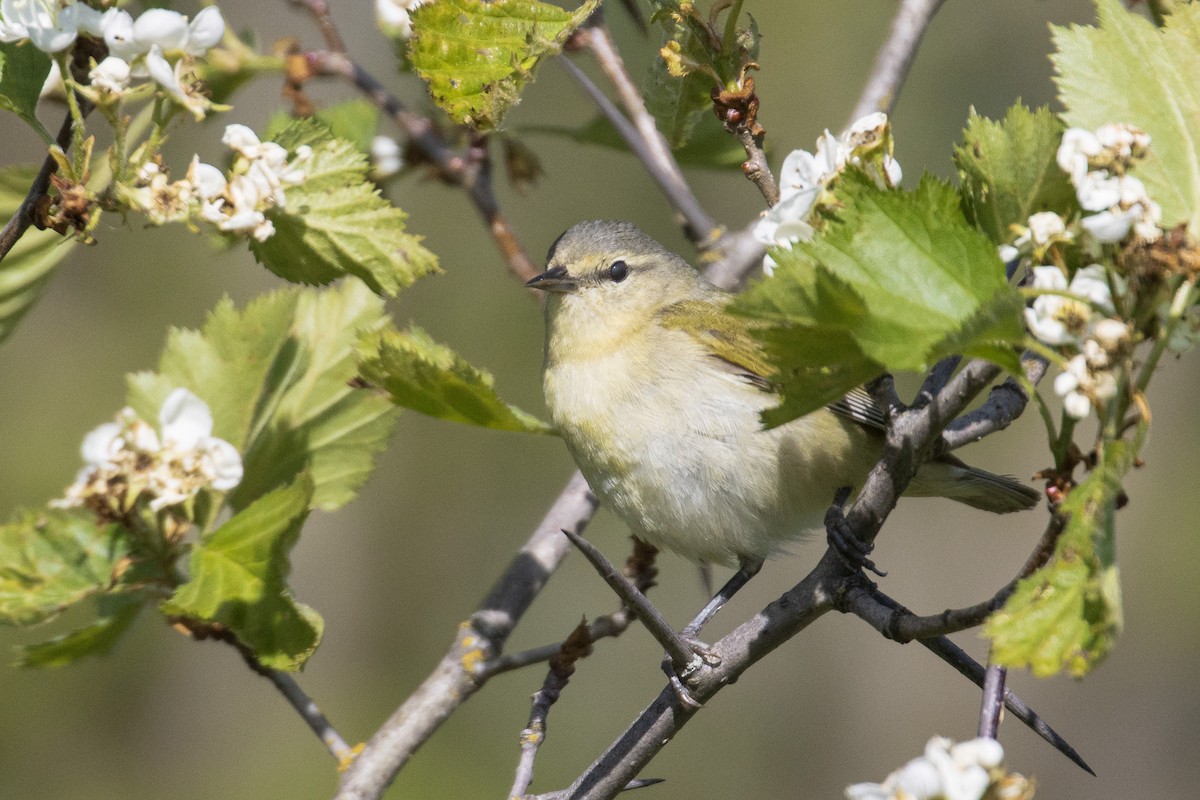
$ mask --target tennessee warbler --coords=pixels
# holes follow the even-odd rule
[[[770,383],[771,370],[743,321],[724,310],[730,294],[712,285],[685,261],[627,222],[582,222],[562,234],[549,251],[547,269],[526,284],[547,292],[544,390],[551,417],[594,492],[645,542],[703,563],[757,565],[806,532],[819,528],[838,488],[860,486],[881,453],[887,415],[864,390],[856,390],[832,405],[773,429],[764,429],[759,413],[779,403]],[[909,495],[945,497],[1000,514],[1036,505],[1040,493],[1009,478],[973,468],[949,455],[924,464],[907,489]]]

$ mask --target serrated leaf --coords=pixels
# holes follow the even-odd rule
[[[667,61],[660,55],[652,60],[643,89],[647,108],[655,118],[658,127],[672,148],[678,149],[687,143],[701,117],[711,113],[712,104],[711,93],[715,85],[713,77],[703,72],[693,72],[680,76],[671,74]],[[663,36],[663,47],[677,43],[681,51],[693,59],[705,57],[703,48],[698,45],[696,36],[680,24],[667,29]]]
[[[136,619],[149,597],[142,593],[103,596],[98,599],[99,613],[97,620],[88,625],[44,642],[17,647],[19,656],[16,662],[17,666],[41,668],[66,666],[86,656],[101,656],[107,654]]]
[[[348,274],[359,278],[378,293],[393,296],[416,280],[437,271],[437,257],[420,244],[421,237],[404,232],[405,213],[384,200],[367,178],[368,165],[365,157],[351,142],[329,138],[323,124],[303,119],[278,134],[276,141],[291,151],[302,144],[313,147],[303,184],[286,189],[287,206],[267,211],[276,233],[263,242],[251,241],[250,248],[256,259],[282,278],[299,283],[324,284]]]
[[[319,645],[324,623],[314,610],[293,600],[285,582],[290,569],[288,554],[298,537],[312,499],[312,484],[305,476],[291,485],[262,496],[195,546],[189,562],[189,577],[161,607],[165,614],[220,624],[230,629],[256,656],[265,667],[288,671],[299,670]]]
[[[12,522],[0,527],[0,624],[29,625],[50,619],[85,598],[110,591],[113,587],[118,567],[129,551],[128,543],[119,527],[114,525],[99,527],[90,512],[75,513],[63,510],[45,510],[36,512],[23,512]]]
[[[421,329],[415,327],[403,332],[392,329],[365,335],[360,345],[360,373],[366,381],[387,391],[394,403],[437,418],[502,430],[541,433],[553,433],[551,426],[501,400],[493,388],[493,376],[471,366],[450,349],[435,342]]]
[[[837,197],[842,206],[813,241],[771,251],[777,265],[774,277],[760,281],[734,300],[731,310],[766,323],[751,329],[778,368],[784,406],[767,414],[770,424],[779,424],[833,400],[868,377],[882,371],[921,371],[946,355],[958,353],[992,359],[1013,372],[1020,368],[1015,349],[1023,340],[1020,296],[1007,282],[994,245],[964,219],[957,192],[950,186],[926,175],[914,192],[881,189],[862,173],[848,172],[838,180]]]
[[[682,166],[709,169],[740,169],[746,158],[745,151],[738,141],[726,131],[712,113],[701,116],[685,145],[673,151],[676,161]],[[591,121],[577,128],[545,125],[529,125],[520,127],[522,132],[547,134],[566,137],[576,142],[603,146],[629,152],[628,144],[603,116],[598,116]]]
[[[600,0],[585,0],[577,10],[569,11],[539,0],[441,0],[418,7],[411,15],[414,34],[409,43],[409,58],[419,76],[427,82],[432,99],[456,122],[486,131],[498,127],[509,109],[515,105],[541,59],[558,53],[568,36],[599,6]]]
[[[45,142],[49,143],[54,140],[37,118],[35,112],[41,89],[49,73],[51,64],[49,56],[28,42],[0,43],[0,108],[12,111],[38,132]]]
[[[1014,224],[1025,224],[1029,216],[1040,211],[1053,211],[1067,217],[1076,206],[1074,190],[1067,175],[1056,163],[1056,154],[1064,127],[1063,123],[1045,107],[1033,111],[1018,103],[1010,108],[1002,121],[996,122],[971,112],[962,145],[955,148],[955,161],[961,180],[968,213],[978,227],[999,245],[1013,238],[1009,227]]]
[[[1097,0],[1099,27],[1052,27],[1052,33],[1057,52],[1052,56],[1060,98],[1066,108],[1063,116],[1069,125],[1093,130],[1106,123],[1123,122],[1139,126],[1153,138],[1149,156],[1134,169],[1152,198],[1161,205],[1164,228],[1186,222],[1193,236],[1200,235],[1200,89],[1195,76],[1200,73],[1200,5],[1179,3],[1160,29],[1138,14],[1126,10],[1118,0]]]
[[[72,250],[74,241],[49,230],[41,231],[29,228],[0,263],[0,343],[8,338],[24,316],[40,298],[55,270]],[[0,170],[0,219],[7,221],[16,213],[36,176],[36,169],[28,166],[16,166]]]
[[[327,127],[327,135],[313,137],[307,141],[289,133],[280,144],[290,151],[302,144],[313,144],[328,138],[338,138],[351,142],[360,152],[369,153],[371,143],[377,129],[379,114],[378,108],[368,100],[354,99],[317,109],[311,118]],[[264,140],[276,141],[275,136],[284,136],[284,131],[294,124],[297,120],[285,112],[279,110],[270,120],[262,136]]]
[[[328,290],[286,290],[260,296],[239,312],[228,299],[221,302],[209,316],[202,330],[173,330],[169,336],[157,372],[132,375],[129,380],[129,403],[143,419],[155,420],[162,401],[175,387],[188,387],[210,405],[214,420],[214,435],[233,443],[243,454],[245,477],[229,498],[234,509],[244,508],[264,493],[288,483],[305,469],[313,476],[315,507],[330,510],[349,502],[373,470],[375,455],[383,448],[397,412],[387,400],[350,387],[347,382],[356,375],[355,346],[360,332],[378,329],[386,323],[382,301],[355,280],[342,285]]]
[[[1064,671],[1078,678],[1086,674],[1109,652],[1122,625],[1119,582],[1114,556],[1114,511],[1122,480],[1136,458],[1144,429],[1133,442],[1112,440],[1104,445],[1099,463],[1087,477],[1069,493],[1058,513],[1068,519],[1049,562],[1020,583],[1002,608],[990,617],[983,631],[992,641],[991,657],[995,663],[1014,668],[1027,667],[1040,678]]]

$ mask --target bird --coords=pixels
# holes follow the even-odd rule
[[[807,533],[824,527],[824,515],[841,487],[860,487],[882,452],[888,412],[860,387],[824,408],[773,428],[764,428],[761,412],[780,404],[771,367],[751,333],[750,323],[726,309],[732,294],[713,285],[683,259],[628,222],[588,220],[569,228],[550,246],[546,270],[526,283],[546,293],[543,386],[550,417],[594,493],[643,541],[700,563],[751,567],[775,556]],[[1034,507],[1041,493],[1015,479],[972,467],[951,455],[942,455],[920,466],[905,494],[944,497],[984,510],[1003,514]]]

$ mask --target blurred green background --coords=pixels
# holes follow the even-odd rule
[[[325,641],[299,680],[349,740],[362,741],[430,671],[467,615],[565,483],[573,464],[558,440],[481,431],[406,414],[368,489],[345,511],[313,517],[294,553],[292,586],[327,622]],[[110,657],[51,672],[0,668],[0,798],[322,798],[336,786],[333,761],[268,683],[247,670],[231,647],[186,640],[148,613]],[[1200,432],[1194,418],[1199,359],[1165,363],[1150,396],[1156,418],[1142,469],[1129,480],[1130,504],[1119,516],[1126,630],[1112,656],[1083,682],[1013,675],[1012,685],[1075,745],[1100,774],[1090,779],[1014,721],[1001,730],[1012,769],[1037,776],[1040,798],[1194,797],[1200,781],[1200,624],[1197,466]],[[835,798],[852,781],[877,780],[919,752],[933,733],[963,739],[974,736],[979,692],[922,649],[889,643],[855,620],[830,614],[722,693],[646,771],[668,782],[638,794],[650,798]],[[241,249],[219,253],[180,226],[148,230],[108,215],[94,248],[78,250],[0,355],[0,440],[6,445],[0,496],[2,513],[58,495],[77,469],[80,437],[123,405],[125,373],[154,365],[167,325],[196,326],[223,292],[241,302],[280,283]],[[1053,103],[1047,23],[1091,22],[1092,6],[1083,0],[1012,0],[1006,3],[948,2],[930,29],[894,116],[897,154],[910,184],[926,169],[944,175],[970,106],[995,117],[1013,102]],[[458,191],[410,175],[388,189],[447,270],[404,294],[392,307],[494,374],[506,399],[539,412],[542,324],[539,309],[508,274],[473,209]],[[753,0],[746,4],[764,31],[758,86],[775,167],[793,147],[811,148],[820,130],[844,125],[897,4],[878,0],[844,3]],[[890,572],[882,588],[922,614],[980,600],[1014,574],[1043,526],[1043,511],[1003,520],[932,499],[903,502],[880,540],[875,559]],[[502,205],[535,258],[566,226],[586,218],[629,218],[679,251],[691,254],[654,186],[630,156],[541,136],[529,139],[547,172],[536,190],[522,198],[498,180]],[[397,798],[500,798],[508,791],[530,702],[545,673],[536,668],[500,677],[458,712],[411,762],[388,795]],[[583,662],[551,718],[533,789],[547,791],[568,784],[661,688],[660,650],[636,627]],[[580,618],[610,611],[615,601],[590,569],[574,556],[553,579],[510,643],[517,649],[561,638]],[[267,77],[235,98],[236,108],[178,136],[168,148],[168,163],[219,158],[222,126],[235,121],[259,128],[279,105],[280,81]],[[370,2],[332,4],[348,44],[368,68],[413,105],[425,104],[419,84],[396,73],[389,45],[374,31]],[[581,124],[594,113],[559,67],[548,63],[507,125]],[[1027,414],[1011,431],[967,452],[972,462],[1026,477],[1045,464],[1037,414]],[[813,542],[771,565],[712,627],[714,638],[792,585],[823,550]],[[698,196],[717,220],[740,227],[761,209],[757,191],[738,174],[690,171]],[[283,35],[321,46],[310,20],[278,0],[224,6],[230,24],[258,31],[265,44]],[[671,619],[682,622],[703,599],[693,566],[665,555],[654,597]],[[616,5],[608,14],[632,70],[639,76],[653,51]],[[34,135],[4,118],[5,164],[39,159]],[[627,552],[623,526],[603,511],[588,533],[615,561]],[[0,648],[46,637],[79,619],[69,617],[37,631],[0,630]],[[316,93],[328,101],[352,96],[346,87],[329,83]],[[976,635],[957,638],[979,657],[985,651]],[[57,126],[58,108],[43,115]]]

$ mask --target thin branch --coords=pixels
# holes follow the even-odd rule
[[[340,767],[349,764],[354,755],[354,750],[337,731],[313,700],[306,695],[292,675],[268,667],[262,664],[252,649],[227,630],[207,631],[205,635],[225,642],[237,650],[248,667],[254,672],[270,681],[322,742],[337,761]]]
[[[341,736],[313,700],[306,695],[291,675],[274,670],[267,670],[260,673],[274,684],[311,729],[323,742],[340,765],[349,764],[354,757],[354,750]]]
[[[1024,410],[1030,398],[1018,382],[1011,377],[992,389],[987,400],[978,408],[954,420],[943,433],[942,446],[948,451],[980,440],[988,435],[1007,428]],[[1036,386],[1045,375],[1048,367],[1047,361],[1039,355],[1027,352],[1021,357],[1027,379]]]
[[[56,172],[57,163],[53,157],[47,155],[22,203],[0,233],[0,261],[3,260],[34,221],[38,203],[48,190],[50,182],[50,176]],[[65,151],[70,147],[73,130],[71,114],[67,114],[56,136],[56,144]],[[90,104],[81,104],[83,113],[90,111]]]
[[[453,645],[418,689],[411,694],[372,737],[342,776],[336,800],[365,800],[379,798],[412,755],[456,709],[486,683],[487,677],[475,671],[497,655],[511,632],[571,547],[561,532],[564,528],[579,532],[585,528],[598,506],[581,474],[575,473],[548,513],[476,611],[460,626]]]
[[[981,708],[977,735],[982,738],[996,739],[1002,714],[1004,697],[1006,690],[1006,679],[1007,671],[1004,667],[989,663],[985,672],[981,702]]]
[[[573,631],[562,644],[558,653],[550,659],[549,670],[540,690],[533,695],[530,719],[520,738],[521,744],[521,753],[513,785],[508,797],[519,797],[526,792],[533,778],[533,768],[537,753],[545,738],[550,708],[558,699],[574,672],[576,661],[590,654],[592,642],[585,619]]]
[[[655,563],[658,550],[635,537],[630,537],[634,543],[633,551],[627,559],[624,573],[643,594],[655,585],[657,570]],[[478,670],[478,674],[489,678],[500,673],[547,661],[560,651],[564,643],[557,642],[551,644],[511,654],[503,654],[489,662]],[[593,644],[603,638],[617,637],[627,630],[635,617],[628,606],[624,605],[614,612],[595,618],[588,627],[588,638]]]
[[[916,55],[917,50],[931,21],[945,0],[903,0],[894,20],[888,37],[879,52],[874,66],[861,95],[853,111],[848,124],[876,111],[891,112]]]
[[[742,171],[759,189],[768,206],[773,206],[779,202],[780,192],[769,165],[762,142],[762,133],[756,134],[745,126],[739,126],[735,133],[747,155],[747,161],[742,164]]]
[[[345,53],[346,48],[338,30],[332,18],[328,3],[324,0],[288,0],[291,5],[305,10],[310,14],[321,31],[328,48],[334,52]]]
[[[601,23],[587,26],[577,34],[582,45],[590,50],[613,85],[643,143],[648,156],[644,163],[674,208],[688,237],[702,250],[708,249],[716,240],[720,232],[717,226],[702,207],[684,178],[666,140],[659,131],[652,116],[647,109],[639,89],[630,78],[623,61],[606,27]]]
[[[602,553],[583,537],[565,529],[562,531],[587,559],[623,602],[637,617],[666,652],[676,668],[682,670],[697,658],[691,647],[680,637],[657,609],[629,578],[618,572]]]
[[[502,212],[491,186],[486,139],[476,136],[465,156],[453,150],[430,119],[411,112],[376,79],[344,53],[326,50],[306,52],[305,60],[310,74],[339,77],[348,81],[391,118],[415,147],[437,167],[439,176],[466,191],[486,223],[489,231],[505,259],[510,271],[523,283],[541,272],[518,240],[507,218]]]

